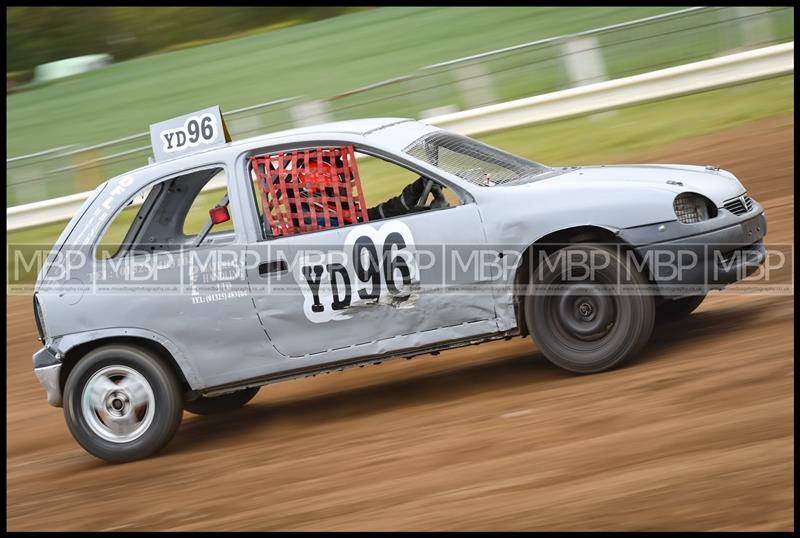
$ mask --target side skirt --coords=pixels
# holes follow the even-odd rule
[[[424,354],[437,355],[442,351],[503,339],[507,340],[519,335],[518,328],[510,331],[495,333],[418,348],[410,349],[405,352],[397,352],[390,355],[381,355],[369,356],[311,367],[294,369],[228,384],[210,387],[189,394],[189,397],[202,395],[208,397],[212,397],[247,388],[266,385],[303,377],[312,377],[322,373],[329,373],[335,371],[342,371],[349,368],[371,364],[378,365],[385,361],[404,358],[408,360]]]

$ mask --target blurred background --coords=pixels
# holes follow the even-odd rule
[[[290,383],[262,392],[238,419],[185,421],[176,443],[163,457],[122,467],[106,467],[92,460],[73,443],[57,410],[47,407],[29,367],[36,342],[28,297],[8,297],[8,342],[8,527],[18,529],[250,528],[507,529],[793,529],[792,296],[707,300],[692,323],[670,328],[692,346],[657,337],[646,365],[592,379],[563,376],[537,361],[530,367],[531,342],[501,343],[458,356],[445,354],[432,365],[386,365],[385,370]],[[455,128],[501,148],[550,165],[651,162],[721,165],[735,173],[768,211],[771,241],[793,246],[793,59],[794,7],[463,7],[57,8],[7,7],[7,243],[53,243],[84,193],[109,178],[148,163],[150,123],[219,104],[234,139],[321,122],[373,116],[412,117]],[[598,84],[714,59],[732,59],[724,69],[661,83],[664,97],[640,98],[598,91]],[[570,88],[585,88],[590,98],[574,111],[529,105],[523,119],[495,121],[489,106],[537,96],[558,102]],[[230,497],[200,493],[196,502],[175,509],[170,503],[205,481],[198,474],[215,466],[221,472],[210,482]],[[738,331],[735,346],[753,361],[730,357],[723,331]],[[137,505],[110,485],[121,479],[136,486]],[[727,376],[734,364],[751,383],[747,387]],[[267,486],[281,488],[242,499],[245,484],[250,491]],[[460,123],[466,110],[475,110],[480,124]],[[601,112],[582,112],[605,98]],[[565,443],[566,452],[553,451],[551,443]],[[403,185],[384,185],[379,196]],[[264,511],[266,501],[281,511]],[[702,413],[690,403],[703,400]]]
[[[793,40],[793,10],[787,7],[727,8],[365,8],[8,8],[7,137],[7,207],[90,190],[106,179],[147,163],[149,124],[219,103],[235,139],[324,121],[376,116],[429,117],[669,67]],[[550,155],[536,155],[546,163]]]

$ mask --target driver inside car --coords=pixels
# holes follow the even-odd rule
[[[399,195],[367,209],[368,217],[370,221],[403,215],[408,213],[449,206],[439,185],[420,176],[417,180],[405,186]],[[429,193],[433,195],[433,200],[430,205],[424,205]]]
[[[400,194],[367,209],[367,216],[369,221],[373,221],[436,208],[449,207],[440,185],[433,181],[420,176],[413,182],[405,186]],[[298,175],[301,182],[305,183],[312,179],[317,182],[324,176],[330,183],[333,170],[327,159],[323,158],[321,163],[311,159],[307,167],[303,167],[298,170]],[[312,193],[305,191],[303,195],[310,198],[318,198],[320,192]],[[338,219],[331,217],[330,222],[333,227],[339,226]],[[334,195],[333,186],[325,186],[329,196]],[[318,224],[324,225],[324,218],[317,215]],[[429,196],[434,197],[430,205],[425,205]],[[308,211],[307,203],[302,203],[304,212]],[[347,202],[341,202],[344,210],[348,209]],[[341,173],[339,179],[343,180]]]

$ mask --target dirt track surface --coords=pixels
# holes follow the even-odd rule
[[[519,339],[264,387],[254,401],[239,412],[217,417],[185,416],[181,429],[166,450],[152,459],[124,465],[108,465],[86,454],[69,435],[60,409],[49,407],[31,369],[30,355],[38,348],[29,297],[9,297],[7,329],[7,529],[12,530],[171,530],[533,529],[608,529],[793,530],[793,296],[714,294],[687,320],[658,327],[648,347],[636,361],[621,370],[590,376],[572,376],[548,364],[528,339]],[[768,242],[793,243],[793,123],[790,117],[769,120],[688,141],[642,157],[641,162],[717,163],[734,172],[766,208],[769,221]]]

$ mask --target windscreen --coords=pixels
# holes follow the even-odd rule
[[[502,185],[512,182],[525,182],[552,171],[549,167],[511,154],[467,137],[447,132],[435,132],[422,137],[404,149],[405,153],[428,163],[477,185],[488,186]]]

